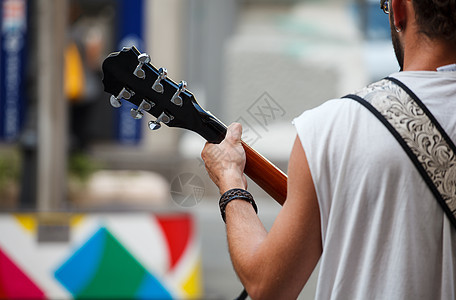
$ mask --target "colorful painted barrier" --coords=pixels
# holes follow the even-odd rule
[[[190,214],[183,213],[163,214],[135,213],[120,213],[116,214],[88,214],[47,216],[44,220],[60,220],[60,225],[45,226],[42,216],[35,214],[0,214],[0,299],[86,299],[91,298],[116,299],[200,299],[202,295],[200,246],[193,218]],[[49,236],[57,236],[59,240],[49,240]],[[65,236],[65,225],[68,232]]]

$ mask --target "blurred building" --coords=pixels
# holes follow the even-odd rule
[[[205,296],[216,299],[234,297],[241,287],[230,266],[223,230],[216,208],[210,200],[218,196],[217,191],[209,180],[199,156],[205,141],[195,133],[165,126],[156,132],[148,130],[147,122],[156,118],[146,114],[142,120],[134,120],[130,115],[131,106],[125,100],[119,110],[110,105],[110,95],[103,90],[101,64],[109,54],[134,45],[142,52],[148,53],[154,66],[167,68],[169,77],[177,82],[184,80],[201,105],[227,124],[235,121],[243,124],[245,140],[285,171],[295,134],[291,121],[305,110],[310,109],[329,99],[339,97],[398,70],[389,38],[388,16],[382,13],[376,0],[329,0],[321,2],[294,0],[1,0],[2,33],[0,75],[0,211],[34,210],[135,211],[189,211],[195,217],[200,233]],[[251,181],[248,186],[262,205],[262,220],[270,226],[279,207]],[[175,199],[176,194],[181,197],[190,195],[198,199],[193,210]],[[302,299],[312,299],[314,278],[302,294]],[[18,231],[11,218],[3,222],[0,217],[0,222]],[[166,275],[166,268],[159,266],[159,270],[171,283],[176,278]],[[192,254],[192,264],[198,260],[196,247]],[[188,268],[179,279],[190,279]],[[126,246],[133,242],[123,232]],[[61,245],[60,255],[69,248]],[[164,249],[159,256],[169,258]],[[40,192],[45,185],[48,194]],[[0,261],[2,256],[0,240]]]

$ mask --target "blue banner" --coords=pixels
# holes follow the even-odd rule
[[[0,57],[0,140],[12,141],[18,138],[23,120],[23,115],[25,103],[25,69],[26,47],[27,21],[27,0],[0,0],[1,30]]]
[[[144,48],[143,35],[143,24],[144,0],[120,0],[118,8],[119,19],[119,31],[118,48],[119,50],[125,47],[136,46],[140,51]],[[143,123],[132,118],[130,114],[130,111],[134,106],[127,101],[122,101],[122,105],[117,114],[117,127],[116,136],[118,141],[123,144],[136,144],[141,140],[142,128]]]

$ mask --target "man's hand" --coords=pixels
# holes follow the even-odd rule
[[[242,126],[238,123],[233,123],[228,127],[225,139],[219,144],[206,143],[202,151],[201,156],[205,164],[206,169],[211,179],[218,187],[221,194],[230,189],[237,188],[247,189],[247,183],[245,175],[243,174],[246,160],[245,152],[241,144]]]

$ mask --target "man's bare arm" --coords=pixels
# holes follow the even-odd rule
[[[311,274],[322,253],[319,209],[316,194],[304,151],[297,137],[290,157],[288,173],[288,195],[285,203],[268,234],[249,203],[242,200],[231,201],[226,208],[227,235],[230,254],[233,266],[252,299],[279,299],[296,298]],[[229,154],[225,158],[230,158],[231,162],[223,162],[225,167],[232,166],[234,168],[213,168],[216,164],[213,159],[203,154],[213,145],[206,145],[202,155],[205,160],[209,173],[222,192],[235,187],[246,188],[242,186],[243,178],[238,169],[243,170],[242,159],[236,156],[239,151],[237,144],[240,139],[240,125],[231,125],[227,135],[228,143],[213,146],[222,147],[224,152]],[[224,170],[224,174],[218,173],[220,170]],[[232,151],[233,146],[236,150]]]

